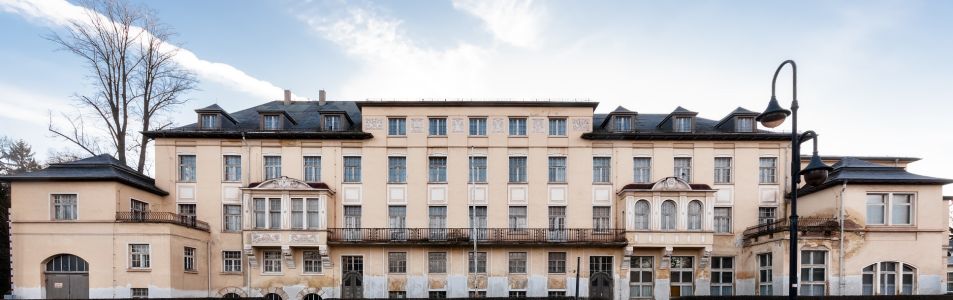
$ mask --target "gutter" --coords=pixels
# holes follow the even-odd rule
[[[846,284],[844,279],[845,271],[845,264],[844,259],[845,255],[844,244],[844,216],[845,212],[844,205],[844,193],[847,187],[847,183],[846,179],[843,183],[839,198],[839,219],[838,217],[840,231],[839,236],[839,260],[838,258],[839,266],[839,279],[838,283],[839,287],[839,295],[844,295]]]

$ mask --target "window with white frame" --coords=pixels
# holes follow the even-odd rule
[[[428,252],[428,273],[435,274],[441,274],[446,273],[447,269],[447,252]]]
[[[611,157],[593,157],[593,183],[609,183],[611,180]]]
[[[509,229],[527,229],[527,206],[509,206]]]
[[[305,225],[305,200],[301,198],[291,198],[291,229],[304,229]]]
[[[388,224],[390,229],[391,235],[391,239],[396,240],[406,240],[409,234],[409,233],[406,229],[406,206],[398,205],[392,205],[388,207]]]
[[[509,118],[509,136],[526,136],[526,128],[527,118]]]
[[[714,161],[714,183],[719,184],[728,184],[732,182],[732,157],[716,157]]]
[[[636,157],[633,159],[634,171],[634,177],[633,179],[635,183],[647,183],[651,182],[651,158],[647,157]]]
[[[661,208],[661,230],[675,230],[677,222],[677,207],[675,202],[671,200],[667,200],[662,203]]]
[[[428,214],[429,216],[429,227],[431,231],[431,236],[433,237],[439,234],[445,236],[446,232],[442,230],[447,228],[447,206],[430,206]]]
[[[765,296],[773,295],[773,256],[771,252],[759,254],[757,255],[758,273],[758,295]]]
[[[179,182],[195,182],[196,178],[196,155],[179,155]]]
[[[710,295],[715,296],[730,296],[734,294],[733,290],[734,276],[733,268],[734,266],[734,257],[712,257],[711,266],[711,290]]]
[[[357,240],[361,238],[361,234],[360,230],[362,221],[362,210],[361,206],[347,205],[344,208],[344,227],[348,229],[345,233],[345,238],[349,240]]]
[[[280,129],[281,125],[281,120],[279,115],[275,114],[271,114],[267,115],[262,115],[263,121],[263,129],[266,130],[276,130]]]
[[[629,273],[630,271],[629,281],[630,299],[653,299],[654,283],[654,256],[635,256],[630,258],[630,264]]]
[[[326,131],[340,131],[344,129],[341,120],[341,115],[326,115],[324,118],[324,123],[325,127],[324,127]]]
[[[130,288],[130,290],[131,298],[136,299],[145,299],[149,298],[149,289],[147,288]]]
[[[904,263],[888,261],[876,263],[865,267],[862,272],[862,295],[912,295],[916,284],[916,269],[912,266]]]
[[[800,295],[811,296],[823,296],[826,292],[826,276],[827,270],[826,259],[827,251],[817,250],[801,250],[801,272],[799,277],[800,281]]]
[[[59,221],[70,220],[77,220],[77,194],[51,194],[52,219]]]
[[[635,230],[648,230],[650,226],[651,208],[648,200],[639,200],[635,203],[634,214],[634,224]]]
[[[547,267],[548,273],[553,274],[561,274],[566,273],[566,252],[549,252],[548,254]]]
[[[486,129],[487,119],[483,117],[479,118],[469,118],[469,136],[486,136]]]
[[[517,273],[521,274],[526,273],[527,267],[527,252],[508,252],[509,259],[508,264],[508,270],[510,274]]]
[[[468,269],[469,273],[486,273],[486,258],[487,260],[486,252],[477,252],[474,258],[474,252],[470,251],[468,254]]]
[[[914,195],[910,193],[867,193],[867,210],[866,225],[911,225],[913,220]]]
[[[627,132],[633,130],[632,117],[630,116],[615,116],[614,119],[613,129],[617,132]]]
[[[716,233],[730,233],[732,229],[731,224],[731,207],[715,207],[714,210],[714,216],[713,220],[714,224],[714,229]]]
[[[548,178],[550,183],[566,183],[566,157],[548,157],[549,169]]]
[[[702,205],[701,201],[695,200],[689,202],[688,209],[688,219],[687,230],[701,230],[702,228],[703,205]]]
[[[447,182],[447,157],[429,157],[429,163],[428,167],[429,173],[429,183],[443,183]]]
[[[151,267],[150,254],[150,244],[129,244],[129,269],[148,269]]]
[[[303,156],[304,170],[304,181],[309,182],[321,182],[321,156]]]
[[[406,118],[388,118],[388,135],[393,136],[402,136],[406,135]]]
[[[738,132],[753,132],[754,130],[754,118],[752,117],[737,117],[735,127],[735,131]]]
[[[693,131],[693,123],[691,117],[675,117],[673,124],[673,132],[688,133]]]
[[[549,136],[566,136],[566,125],[567,121],[566,118],[549,118]]]
[[[223,265],[223,272],[236,273],[242,271],[242,260],[241,251],[222,251]]]
[[[446,118],[429,118],[429,136],[446,136],[447,120]]]
[[[231,182],[236,182],[241,181],[241,155],[223,155],[224,172],[223,177],[224,181]]]
[[[472,156],[469,160],[469,172],[468,177],[470,183],[487,183],[487,158],[482,156]]]
[[[774,223],[777,219],[777,207],[759,207],[758,220],[759,225]]]
[[[130,205],[130,210],[132,217],[141,220],[145,218],[146,214],[149,210],[149,204],[145,202],[136,200],[131,198]]]
[[[282,204],[280,198],[269,198],[269,229],[281,229],[281,224]]]
[[[388,273],[406,273],[406,268],[407,264],[406,257],[406,252],[388,252]]]
[[[264,170],[265,180],[277,178],[281,176],[281,156],[263,156],[264,164]]]
[[[344,182],[349,183],[354,183],[361,182],[361,157],[357,156],[346,156],[343,158],[344,162]]]
[[[953,272],[947,272],[946,275],[946,280],[947,278],[946,285],[946,291],[949,295],[949,293],[953,293]]]
[[[184,270],[187,272],[192,272],[196,271],[195,258],[195,248],[191,247],[184,247],[183,264]]]
[[[281,198],[253,198],[254,212],[254,228],[259,229],[281,229]]]
[[[527,183],[527,157],[521,156],[517,157],[516,156],[512,157],[509,157],[509,183]]]
[[[400,156],[393,156],[388,158],[388,183],[406,183],[406,157]]]
[[[671,296],[675,297],[695,295],[693,286],[694,278],[694,257],[690,256],[673,256],[670,258],[671,280]]]
[[[303,273],[322,273],[322,260],[319,251],[315,250],[306,250],[302,252],[303,260]]]
[[[678,178],[690,183],[692,176],[692,162],[690,157],[675,157],[674,160],[674,175]]]
[[[777,157],[761,157],[759,160],[759,183],[764,184],[773,184],[777,182]]]
[[[611,207],[607,206],[595,206],[592,208],[593,228],[594,232],[601,233],[606,233],[610,228],[611,211]]]
[[[282,271],[281,260],[281,250],[273,249],[275,250],[263,250],[263,256],[262,254],[263,264],[262,262],[263,268],[263,273],[279,273]]]

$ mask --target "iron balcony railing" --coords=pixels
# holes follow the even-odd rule
[[[801,217],[798,221],[798,231],[805,232],[826,232],[839,230],[839,225],[836,218]],[[750,227],[743,231],[743,236],[745,239],[756,238],[763,235],[767,235],[789,231],[790,225],[789,220],[785,218]]]
[[[197,220],[194,216],[182,215],[169,212],[142,212],[135,211],[131,212],[116,212],[116,222],[123,223],[165,223],[178,225],[196,229],[208,232],[210,231],[210,225],[206,222]]]
[[[536,228],[479,228],[475,229],[467,228],[329,228],[328,233],[328,244],[443,244],[448,245],[459,244],[463,245],[472,244],[474,238],[481,244],[526,244],[530,245],[573,244],[584,244],[598,246],[619,246],[628,244],[623,229],[558,229]]]

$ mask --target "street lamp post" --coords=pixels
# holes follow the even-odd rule
[[[798,294],[798,237],[797,193],[801,174],[805,177],[806,184],[813,186],[823,184],[832,168],[823,163],[817,153],[817,134],[812,130],[799,135],[797,128],[798,105],[797,94],[797,69],[794,60],[785,60],[777,69],[772,80],[772,94],[767,108],[755,119],[767,128],[774,128],[781,125],[788,116],[792,116],[792,127],[791,138],[792,152],[791,165],[790,222],[789,242],[790,246],[789,263],[789,290],[788,294],[790,299],[795,299]],[[791,65],[793,81],[791,111],[781,107],[775,95],[776,80],[783,67],[789,64]],[[814,151],[810,162],[802,171],[800,165],[800,145],[804,142],[814,139]]]

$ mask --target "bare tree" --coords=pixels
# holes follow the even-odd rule
[[[49,129],[53,134],[70,142],[91,155],[96,155],[102,148],[111,149],[117,159],[127,164],[127,152],[137,157],[137,170],[144,171],[149,140],[133,129],[139,123],[142,131],[166,128],[169,124],[156,125],[157,117],[187,100],[182,99],[183,94],[195,88],[195,76],[172,60],[175,54],[165,43],[173,34],[170,29],[158,22],[155,15],[143,8],[134,6],[123,0],[99,0],[82,3],[87,9],[84,17],[70,21],[64,33],[52,33],[49,39],[84,60],[90,72],[89,76],[94,85],[92,94],[75,96],[80,110],[88,114],[64,115],[70,126],[65,129],[54,126],[52,117]],[[101,146],[101,140],[94,137],[95,133],[87,130],[84,118],[90,114],[98,127],[108,135],[109,147]]]

